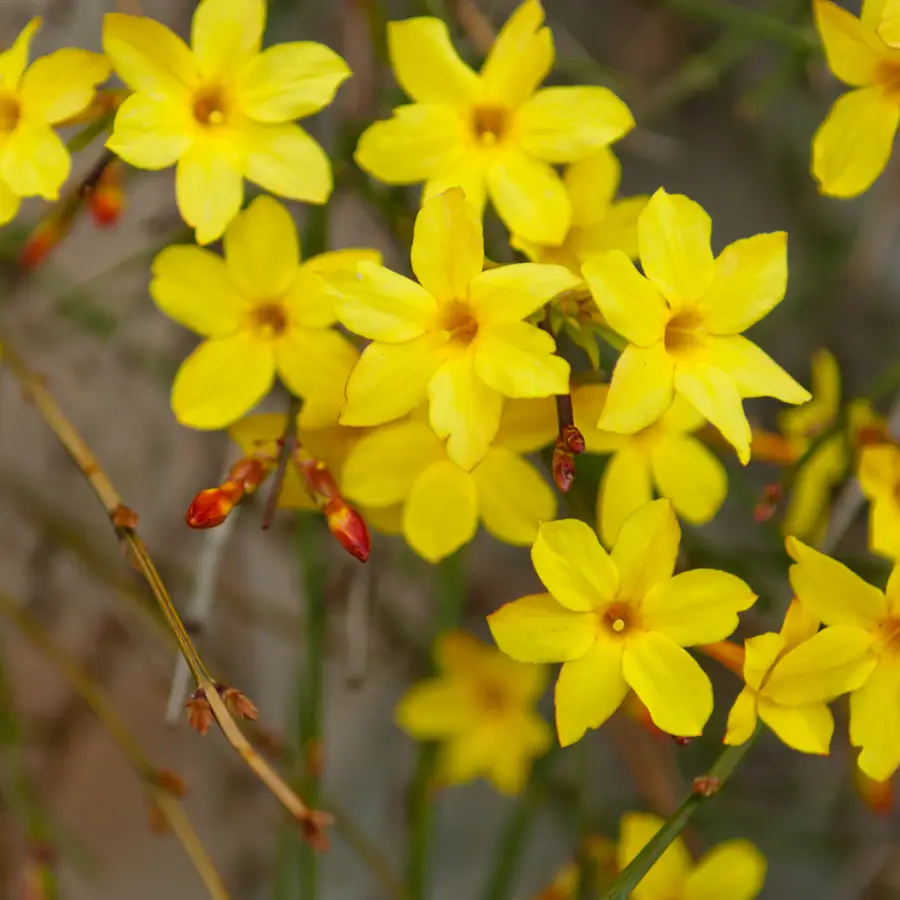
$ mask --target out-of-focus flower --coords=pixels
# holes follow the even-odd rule
[[[683,647],[724,640],[738,625],[737,613],[750,607],[757,598],[740,578],[720,571],[701,569],[673,575],[681,534],[670,500],[663,499],[643,505],[623,523],[610,555],[606,553],[592,530],[580,520],[562,520],[543,524],[531,553],[534,566],[548,593],[527,596],[507,604],[487,618],[500,650],[523,662],[563,662],[555,693],[557,731],[563,747],[580,739],[588,728],[598,728],[618,709],[631,687],[648,709],[656,727],[676,736],[699,736],[713,709],[713,695],[709,678]]]
[[[746,686],[739,695],[729,714],[725,743],[735,745],[745,743],[755,731],[758,717],[787,745],[800,752],[826,755],[829,751],[834,724],[832,715],[826,704],[841,694],[856,690],[865,681],[874,666],[874,660],[859,661],[860,637],[858,629],[848,634],[844,627],[830,627],[818,632],[819,622],[800,601],[794,600],[789,608],[779,633],[768,633],[749,638],[745,643],[744,675]]]
[[[607,838],[597,835],[590,835],[584,839],[578,853],[578,859],[570,860],[562,866],[550,884],[544,889],[534,896],[534,900],[574,900],[579,883],[580,874],[583,864],[594,868],[599,876],[597,880],[600,886],[616,871],[616,846]]]
[[[449,632],[439,636],[434,649],[439,676],[415,683],[398,703],[395,717],[401,728],[417,740],[439,741],[441,745],[437,773],[438,782],[450,785],[464,783],[483,775],[503,794],[518,794],[527,782],[533,761],[547,750],[552,740],[550,728],[533,707],[548,683],[545,667],[527,666],[513,661],[469,635],[461,632]]]
[[[691,199],[657,190],[639,217],[638,231],[642,276],[624,253],[618,249],[588,261],[582,268],[598,306],[608,325],[628,341],[614,369],[608,396],[598,428],[628,434],[650,426],[669,409],[676,394],[682,395],[712,423],[735,448],[743,464],[750,460],[751,430],[741,404],[744,397],[771,396],[793,404],[808,401],[810,394],[741,332],[767,314],[784,296],[787,278],[786,233],[761,234],[729,244],[715,260],[710,245],[712,221],[705,211]]]
[[[848,671],[854,667],[869,668],[870,674],[850,696],[850,742],[861,749],[857,764],[865,774],[878,781],[886,781],[900,765],[900,567],[894,567],[884,592],[867,583],[841,563],[805,545],[793,537],[788,537],[785,542],[789,553],[796,562],[789,570],[791,584],[797,597],[814,616],[829,626],[840,628],[844,639],[834,660],[836,668]]]
[[[766,860],[754,844],[744,840],[730,840],[715,846],[694,863],[683,841],[677,837],[631,893],[632,900],[753,900],[762,890],[767,868]],[[649,813],[627,813],[621,821],[618,860],[620,869],[624,869],[638,854],[662,827],[663,820]]]
[[[424,17],[388,23],[388,48],[395,77],[413,103],[395,108],[392,119],[372,124],[361,136],[354,159],[362,168],[384,182],[398,184],[425,182],[423,200],[454,186],[461,186],[481,217],[486,193],[509,230],[527,240],[545,244],[560,244],[565,238],[573,217],[568,193],[553,165],[589,158],[633,129],[634,120],[626,105],[610,90],[597,86],[561,86],[537,89],[554,64],[554,48],[550,29],[542,26],[544,14],[539,0],[524,0],[500,31],[482,68],[477,74],[459,58],[451,43],[446,25],[441,19]]]
[[[178,245],[166,248],[154,260],[150,293],[159,308],[176,321],[206,338],[180,366],[172,387],[171,404],[177,420],[191,428],[214,429],[228,426],[253,408],[270,390],[276,373],[292,393],[308,399],[303,414],[306,427],[333,423],[344,400],[345,381],[358,356],[351,342],[330,327],[336,320],[333,298],[322,276],[353,268],[364,260],[372,264],[381,258],[375,250],[346,250],[320,254],[301,264],[297,231],[288,210],[270,197],[259,197],[230,225],[224,240],[225,259],[195,246]]]
[[[823,194],[843,198],[856,196],[868,189],[884,169],[890,157],[900,118],[900,93],[897,88],[900,77],[900,17],[895,3],[890,11],[884,0],[864,0],[861,17],[857,18],[830,0],[814,0],[815,21],[823,44],[828,64],[834,75],[853,89],[837,99],[813,139],[812,171]]]
[[[868,543],[871,551],[896,561],[900,560],[900,447],[892,443],[883,443],[862,447],[858,475],[861,489],[870,502],[869,515]]]
[[[601,479],[598,495],[596,518],[603,543],[611,547],[622,524],[632,512],[654,498],[654,493],[670,499],[678,516],[693,525],[703,524],[713,519],[727,495],[727,477],[724,467],[715,454],[691,434],[704,424],[704,419],[687,400],[677,395],[672,405],[656,422],[633,434],[622,434],[600,430],[595,425],[601,417],[608,390],[607,385],[583,385],[573,388],[572,399],[576,425],[584,436],[587,453],[612,454]]]
[[[437,562],[474,538],[480,520],[491,534],[508,544],[527,545],[534,543],[540,522],[555,518],[557,498],[539,471],[520,455],[546,445],[549,439],[538,401],[508,401],[495,442],[470,472],[450,460],[445,443],[424,420],[418,419],[374,428],[349,451],[343,470],[342,485],[347,497],[357,501],[367,509],[402,505],[402,529],[408,544],[428,562]]]
[[[418,283],[375,264],[362,263],[355,272],[329,278],[336,292],[338,316],[348,329],[374,341],[366,347],[347,385],[347,402],[339,420],[346,425],[367,426],[385,423],[409,413],[428,395],[430,423],[441,438],[447,438],[447,454],[456,464],[470,470],[484,455],[498,430],[504,396],[525,398],[567,393],[570,365],[556,354],[553,336],[524,320],[559,292],[577,284],[577,278],[562,266],[525,263],[483,270],[483,227],[458,186],[427,201],[416,218],[410,261]]]
[[[88,107],[94,97],[96,85],[106,80],[110,72],[109,62],[103,55],[74,48],[61,49],[28,64],[31,42],[41,23],[39,16],[28,23],[11,47],[0,55],[0,224],[10,221],[18,210],[21,198],[35,196],[55,201],[71,170],[70,153],[53,128]]]
[[[581,265],[592,257],[618,248],[633,260],[638,257],[637,221],[649,198],[644,195],[615,200],[621,176],[621,167],[617,158],[609,148],[605,148],[596,155],[569,165],[562,176],[572,208],[571,224],[562,242],[552,244],[532,242],[514,233],[510,240],[511,245],[536,262],[564,264],[576,275],[581,275]]]
[[[104,17],[103,46],[121,80],[135,92],[119,108],[107,146],[128,163],[139,168],[157,170],[177,164],[176,197],[183,220],[195,230],[198,243],[205,244],[220,237],[242,206],[244,178],[277,195],[313,203],[325,203],[332,190],[331,164],[322,148],[294,121],[325,108],[350,72],[345,62],[329,48],[316,42],[291,42],[260,50],[266,15],[265,0],[201,0],[194,13],[190,47],[164,25],[146,17],[112,13]]]

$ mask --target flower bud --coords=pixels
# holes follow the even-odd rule
[[[573,454],[562,441],[558,440],[553,451],[551,467],[553,480],[559,490],[565,493],[569,491],[574,481],[575,475],[575,463]]]
[[[124,194],[119,166],[113,162],[106,166],[96,184],[87,194],[86,203],[90,214],[95,224],[101,227],[109,227],[116,224],[120,220],[124,205]]]
[[[190,505],[185,517],[186,524],[191,528],[202,529],[215,527],[223,523],[234,507],[237,500],[243,494],[243,490],[238,491],[236,498],[234,489],[229,490],[227,486],[233,483],[226,482],[225,485],[201,491],[195,496]]]
[[[371,547],[370,537],[364,518],[342,498],[338,497],[327,502],[323,509],[329,529],[344,549],[361,562],[366,562],[369,556]]]

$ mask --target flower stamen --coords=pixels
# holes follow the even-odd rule
[[[497,106],[482,106],[473,108],[472,115],[472,125],[473,131],[479,143],[486,146],[492,146],[502,142],[508,127],[508,114],[506,110]]]
[[[214,86],[200,89],[194,96],[193,107],[194,116],[198,123],[207,127],[223,125],[227,116],[229,105],[227,97],[223,89]]]
[[[283,335],[288,326],[288,318],[282,306],[276,303],[266,303],[255,308],[252,312],[252,325],[261,336],[266,339],[274,339]]]

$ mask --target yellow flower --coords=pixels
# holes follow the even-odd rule
[[[692,434],[704,423],[703,417],[683,397],[676,397],[668,411],[654,423],[631,435],[599,430],[595,425],[601,416],[608,390],[607,385],[584,385],[574,388],[572,395],[575,423],[585,438],[587,453],[613,454],[604,470],[598,493],[596,516],[602,541],[607,546],[612,546],[622,524],[636,509],[652,500],[655,493],[670,499],[679,517],[693,525],[705,524],[716,515],[727,495],[727,474],[719,459]]]
[[[382,424],[407,414],[428,396],[431,425],[440,437],[448,438],[447,451],[452,461],[469,470],[484,456],[499,427],[503,397],[539,397],[568,392],[569,364],[556,354],[552,336],[524,320],[559,292],[576,284],[578,279],[562,266],[523,263],[484,270],[482,226],[460,188],[453,188],[425,203],[416,219],[411,255],[412,268],[420,284],[380,266],[364,262],[355,273],[331,280],[336,292],[338,315],[348,329],[371,340],[347,384],[347,403],[341,415],[342,424],[362,426]]]
[[[648,200],[647,196],[637,196],[615,201],[621,175],[621,167],[618,160],[610,149],[605,148],[597,154],[569,165],[564,172],[563,179],[572,209],[571,224],[562,241],[550,244],[531,241],[517,234],[511,235],[510,244],[535,262],[556,263],[567,266],[574,273],[580,276],[582,263],[593,257],[617,248],[634,260],[638,255],[637,221]]]
[[[377,427],[357,442],[348,455],[342,474],[342,488],[347,497],[368,508],[402,505],[402,531],[409,545],[428,562],[437,562],[474,538],[480,519],[491,534],[510,545],[528,545],[534,542],[540,522],[554,518],[557,498],[539,471],[520,455],[548,443],[543,435],[530,435],[533,425],[527,408],[536,401],[511,401],[504,413],[498,435],[482,459],[470,472],[450,460],[445,443],[425,421],[414,420]]]
[[[205,244],[221,236],[242,205],[244,177],[275,194],[302,201],[324,204],[333,187],[330,163],[322,148],[294,121],[323,109],[350,72],[345,62],[329,48],[313,42],[282,43],[260,52],[266,13],[265,0],[201,0],[194,13],[190,48],[168,28],[150,18],[113,13],[104,17],[103,46],[121,80],[135,92],[119,108],[107,146],[127,162],[139,168],[157,170],[176,164],[176,198],[183,220],[196,230],[197,243]]]
[[[860,639],[859,629],[840,625],[818,631],[819,622],[801,602],[795,599],[789,608],[779,633],[768,633],[750,638],[745,643],[744,675],[746,686],[739,695],[729,714],[725,743],[732,745],[744,744],[754,732],[758,717],[789,747],[804,753],[828,755],[834,724],[833,717],[826,704],[841,694],[858,689],[870,673],[875,661],[859,661]]]
[[[598,835],[588,835],[583,841],[576,855],[577,859],[570,859],[559,869],[552,882],[535,896],[533,900],[575,900],[582,868],[581,861],[586,860],[597,873],[598,887],[605,887],[607,882],[616,874],[616,845],[606,838]]]
[[[205,430],[226,427],[251,409],[270,391],[276,372],[294,395],[310,398],[310,407],[304,414],[308,426],[332,423],[343,401],[347,374],[359,355],[347,339],[328,327],[336,321],[333,298],[322,276],[381,259],[375,250],[347,250],[321,254],[301,264],[296,229],[289,212],[273,198],[259,197],[233,221],[224,238],[225,259],[195,246],[170,246],[155,257],[150,292],[158,307],[170,317],[206,338],[182,364],[173,383],[171,402],[176,418],[184,425]]]
[[[550,728],[533,708],[547,684],[547,669],[513,662],[469,635],[459,632],[448,632],[436,641],[435,656],[440,675],[414,684],[397,705],[396,718],[401,728],[417,740],[441,742],[437,778],[445,784],[461,784],[483,775],[502,793],[515,794],[520,792],[528,780],[533,760],[547,750],[551,741]]]
[[[554,52],[551,30],[542,26],[544,14],[539,0],[525,0],[505,23],[478,75],[459,58],[451,43],[446,24],[438,18],[414,18],[388,24],[388,48],[394,73],[401,87],[414,103],[396,108],[392,119],[373,124],[361,136],[354,159],[362,168],[384,182],[398,184],[425,182],[423,201],[453,186],[461,186],[481,217],[486,192],[510,231],[537,243],[558,244],[564,239],[573,215],[567,191],[552,165],[588,158],[630,131],[635,123],[626,105],[608,89],[597,86],[537,88],[553,66]]]
[[[10,221],[18,210],[21,198],[35,196],[55,201],[71,170],[71,160],[67,148],[52,128],[84,110],[93,100],[96,85],[106,80],[110,71],[109,63],[102,55],[75,48],[65,48],[28,63],[31,40],[43,21],[38,17],[31,20],[10,48],[0,55],[0,224]]]
[[[858,476],[863,493],[870,500],[869,523],[869,549],[873,552],[896,561],[900,559],[900,449],[894,443],[883,443],[863,447],[860,459]]]
[[[654,423],[671,405],[675,394],[681,394],[711,422],[735,448],[742,463],[749,462],[751,431],[741,404],[744,397],[771,396],[790,403],[804,403],[811,395],[741,332],[767,314],[784,296],[787,278],[786,233],[761,234],[729,244],[714,260],[710,244],[712,222],[706,212],[690,198],[658,190],[640,215],[638,231],[642,276],[623,252],[615,250],[587,262],[582,268],[595,300],[607,323],[629,342],[616,364],[599,428],[629,434]]]
[[[500,650],[523,662],[563,662],[555,693],[557,731],[562,746],[574,743],[589,729],[601,726],[622,703],[630,686],[646,706],[656,727],[678,736],[699,736],[713,709],[713,694],[709,678],[683,647],[720,641],[732,633],[738,624],[737,612],[751,607],[756,597],[743,581],[727,573],[704,569],[673,575],[681,533],[670,502],[664,499],[646,504],[624,521],[610,555],[603,549],[593,531],[581,521],[563,520],[543,524],[531,554],[536,571],[549,593],[526,596],[504,606],[487,618]]]
[[[632,900],[753,900],[762,890],[767,868],[766,860],[753,844],[744,840],[730,840],[713,847],[697,863],[693,862],[683,841],[677,837],[631,893]],[[653,815],[644,813],[629,813],[622,817],[618,850],[619,865],[622,869],[633,860],[662,827],[663,820]]]
[[[836,77],[853,88],[836,101],[814,137],[812,171],[823,194],[843,198],[856,196],[868,189],[881,173],[889,160],[900,117],[900,50],[890,46],[900,34],[896,26],[900,19],[880,21],[885,0],[864,0],[860,19],[828,0],[814,0],[815,19],[830,69]]]
[[[796,562],[790,569],[790,581],[796,595],[812,615],[826,624],[843,631],[838,661],[847,673],[858,667],[871,673],[850,696],[850,742],[861,750],[857,765],[865,774],[878,781],[886,781],[900,765],[900,567],[894,567],[884,592],[867,583],[840,563],[808,547],[793,537],[787,537],[786,544],[789,553]]]

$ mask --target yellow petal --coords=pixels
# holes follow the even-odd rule
[[[676,395],[671,406],[659,421],[659,428],[666,436],[683,434],[696,431],[705,424],[705,419],[699,412],[686,398]]]
[[[878,665],[864,685],[850,697],[850,740],[853,745],[862,748],[858,761],[859,768],[870,777],[878,781],[886,781],[900,765],[900,669],[892,660],[884,660]]]
[[[609,385],[601,384],[586,384],[574,386],[571,393],[575,424],[582,433],[586,443],[586,452],[593,454],[615,453],[630,442],[632,436],[599,430],[596,424],[601,417],[605,404]]]
[[[681,533],[670,502],[666,499],[653,501],[639,508],[622,524],[611,552],[612,558],[619,575],[620,595],[634,602],[641,600],[653,586],[671,579],[677,556]]]
[[[615,198],[621,178],[621,166],[618,159],[609,147],[603,147],[590,156],[572,163],[566,168],[563,177],[572,205],[572,226],[582,228],[599,223],[604,219]]]
[[[826,195],[844,198],[857,196],[869,188],[883,171],[890,157],[900,118],[900,106],[887,100],[881,86],[854,89],[837,99],[813,139],[813,175],[819,183],[819,191]]]
[[[447,437],[447,452],[451,460],[468,471],[481,460],[498,431],[502,406],[502,395],[482,381],[476,373],[470,353],[444,362],[431,380],[428,390],[430,400],[429,413],[431,425],[440,437]]]
[[[203,74],[208,78],[227,75],[240,70],[260,49],[266,16],[266,0],[201,0],[194,13],[191,34],[191,45]]]
[[[536,399],[509,399],[504,402],[500,426],[493,443],[518,453],[532,453],[549,445],[557,437],[558,425],[555,399],[548,397]]]
[[[821,38],[829,67],[836,77],[850,85],[858,86],[872,83],[877,80],[877,71],[881,56],[876,49],[878,42],[874,35],[869,33],[858,18],[829,0],[813,0],[813,10],[817,29]]]
[[[103,49],[120,79],[134,91],[145,91],[154,95],[186,98],[187,93],[200,83],[200,72],[195,57],[183,40],[162,24],[144,16],[107,13],[103,21]]]
[[[524,0],[506,22],[495,40],[481,71],[481,77],[485,100],[513,108],[521,104],[538,87],[553,66],[554,52],[552,35],[549,28],[541,26],[545,18],[540,0]]]
[[[528,99],[516,113],[514,123],[517,138],[526,152],[540,159],[553,163],[564,163],[585,158],[600,151],[629,132],[634,126],[634,119],[626,104],[608,88],[597,86],[562,86],[542,89]]]
[[[470,301],[477,311],[480,324],[508,323],[524,319],[552,300],[555,295],[579,285],[579,279],[567,269],[558,265],[526,263],[499,266],[482,272],[472,280],[470,288]]]
[[[878,38],[895,50],[900,44],[900,5],[894,0],[864,0],[861,18],[864,27],[874,29]]]
[[[301,266],[295,270],[286,292],[280,300],[291,322],[304,327],[313,328],[320,328],[335,324],[338,320],[335,301],[336,297],[331,285],[307,266]]]
[[[285,207],[270,197],[260,195],[232,221],[224,237],[225,258],[231,278],[246,297],[273,298],[285,293],[290,286],[299,262],[299,249],[296,228],[293,218]]]
[[[361,135],[354,154],[354,160],[359,167],[377,179],[389,184],[410,184],[445,175],[461,163],[466,150],[466,128],[463,119],[454,111],[445,107],[415,104],[396,108],[391,119],[374,122]],[[466,189],[467,199],[480,209],[478,200],[468,188],[468,182],[454,178],[450,183],[443,182],[432,191],[439,192],[458,183]],[[482,179],[480,159],[468,181]]]
[[[199,247],[174,245],[166,248],[155,257],[152,267],[152,278],[149,289],[152,298],[161,311],[189,329],[207,337],[222,336],[236,331],[241,327],[250,308],[248,301],[237,292],[221,257]]]
[[[646,706],[655,725],[669,734],[688,737],[700,735],[713,710],[713,692],[709,678],[689,654],[669,638],[659,632],[647,632],[626,644],[622,661],[625,680]]]
[[[27,70],[21,79],[20,94],[24,114],[41,119],[50,124],[56,124],[81,112],[89,105],[94,95],[96,85],[106,80],[110,73],[110,64],[105,56],[75,48],[64,48],[36,60]]]
[[[269,192],[292,199],[317,204],[325,203],[331,194],[333,183],[330,161],[321,146],[297,124],[247,124],[242,133],[246,156],[245,173],[247,178]]]
[[[900,559],[900,504],[891,492],[878,497],[870,504],[869,531],[869,549],[873,552],[893,560]]]
[[[21,200],[0,177],[0,225],[5,224],[13,219],[18,211],[20,206]]]
[[[778,737],[786,745],[800,752],[822,755],[828,755],[834,726],[832,714],[825,703],[817,703],[799,706],[781,706],[761,696],[759,703],[759,717]]]
[[[711,285],[716,271],[710,244],[712,224],[710,217],[696,202],[683,195],[670,195],[661,187],[651,198],[639,220],[638,229],[641,264],[645,273],[674,308],[682,307],[700,299]]]
[[[754,343],[740,335],[715,336],[709,343],[705,358],[732,379],[742,397],[770,396],[788,403],[803,403],[811,399],[810,393],[797,382]]]
[[[866,582],[841,563],[807,546],[793,537],[788,537],[785,542],[788,553],[797,562],[789,568],[790,583],[799,600],[821,621],[827,625],[854,624],[867,629],[888,614],[886,596],[879,590]]]
[[[682,896],[684,900],[753,900],[761,891],[765,878],[767,865],[765,858],[753,844],[744,840],[731,840],[718,845],[704,855],[686,878]]]
[[[431,465],[414,482],[404,509],[403,532],[408,544],[427,561],[434,563],[447,556],[471,540],[477,530],[478,520],[477,496],[472,476],[446,458]]]
[[[704,365],[684,366],[679,364],[674,373],[674,389],[686,398],[715,426],[736,450],[739,460],[746,465],[750,458],[751,430],[742,407],[741,397],[733,380],[718,368]]]
[[[0,85],[9,90],[17,90],[20,80],[28,64],[33,37],[43,23],[42,17],[38,16],[31,19],[18,35],[12,45],[6,50],[0,54]]]
[[[433,337],[427,335],[420,338],[396,345],[373,343],[365,348],[348,381],[346,389],[347,402],[340,416],[340,424],[356,426],[377,425],[403,416],[420,404],[424,398],[439,361],[436,357]]]
[[[474,208],[467,202],[463,190],[457,186],[424,203],[416,218],[411,253],[411,263],[413,271],[420,283],[437,299],[443,301],[461,300],[468,295],[469,285],[473,278],[481,272],[484,264],[484,248],[481,221]]]
[[[757,725],[757,699],[755,691],[749,688],[744,688],[737,697],[728,715],[725,735],[723,741],[726,745],[735,746],[741,745],[747,742],[753,734]]]
[[[782,706],[799,706],[830,701],[842,694],[854,691],[864,683],[874,669],[876,660],[872,633],[856,625],[838,625],[824,629],[792,649],[775,664],[766,683],[762,689],[761,695]]]
[[[446,23],[441,19],[430,17],[417,17],[399,21],[392,21],[387,23],[387,43],[392,69],[399,85],[408,96],[418,103],[464,108],[474,100],[479,90],[478,75],[459,57],[452,44]]]
[[[613,600],[619,586],[619,578],[614,563],[600,544],[594,531],[585,523],[573,518],[542,523],[531,553],[532,562],[540,580],[557,601],[567,609],[584,612],[599,608]]]
[[[481,328],[473,345],[476,373],[485,383],[505,396],[516,398],[536,398],[568,392],[570,371],[569,363],[556,353],[556,341],[550,334],[526,322],[511,322]]]
[[[324,44],[306,41],[278,44],[255,56],[241,73],[238,98],[241,110],[246,115],[259,122],[284,122],[306,117],[321,110],[331,102],[338,88],[351,74],[348,64],[336,53]]]
[[[500,218],[511,232],[538,243],[556,245],[562,242],[571,223],[571,206],[566,189],[556,171],[549,165],[528,155],[516,148],[507,148],[494,159],[486,173],[488,192]]]
[[[655,447],[651,454],[651,464],[653,476],[660,494],[670,499],[678,516],[693,525],[703,525],[714,517],[721,507],[727,494],[728,484],[725,468],[716,456],[696,438],[688,436],[668,436]]]
[[[239,212],[243,198],[243,179],[236,160],[228,148],[219,146],[218,142],[203,141],[195,143],[179,160],[176,170],[176,197],[180,213],[186,223],[195,229],[195,236],[198,244],[206,244],[221,237],[229,224]]]
[[[370,248],[344,248],[320,253],[303,262],[301,266],[304,270],[325,276],[330,274],[356,270],[361,262],[368,262],[376,264],[382,264],[382,255],[379,250]]]
[[[639,273],[627,255],[620,250],[613,250],[597,258],[589,260],[583,264],[582,272],[589,285],[592,295],[605,320],[630,343],[642,347],[649,347],[662,341],[670,316],[670,311],[659,291],[649,280]]]
[[[59,137],[49,126],[38,121],[22,120],[0,148],[0,176],[14,193],[21,197],[40,196],[49,200],[57,200],[60,189],[70,173],[71,163],[68,151]]]
[[[382,266],[362,261],[356,270],[325,276],[338,294],[337,309],[340,320],[350,331],[376,341],[402,342],[422,336],[433,321],[437,306],[435,299],[417,283]]]
[[[681,646],[691,646],[722,641],[734,632],[738,625],[738,612],[748,609],[756,601],[756,596],[744,581],[728,573],[710,569],[696,569],[678,574],[666,581],[659,583],[645,595],[642,606],[642,620],[646,629],[662,633]]]
[[[594,257],[604,254],[612,250],[620,250],[633,260],[639,257],[638,232],[638,221],[650,199],[645,194],[620,200],[612,204],[601,221],[574,231],[569,240],[574,240],[573,247],[578,258],[582,264]]]
[[[832,353],[826,349],[820,348],[813,354],[810,367],[813,398],[798,409],[782,411],[779,415],[779,426],[786,434],[803,436],[830,424],[836,415],[841,401],[841,376],[837,361]]]
[[[485,773],[493,771],[498,749],[503,747],[504,734],[495,722],[479,722],[476,726],[465,731],[442,746],[439,756],[436,775],[443,783],[451,785],[466,783]]]
[[[784,639],[787,648],[793,648],[812,637],[819,631],[820,621],[795,597],[789,605],[784,617],[780,633]]]
[[[866,497],[873,499],[892,491],[900,478],[900,450],[892,444],[863,446],[861,453],[858,472],[861,488]]]
[[[588,729],[600,727],[619,707],[625,699],[627,687],[622,670],[622,643],[606,639],[599,639],[583,656],[563,663],[555,689],[555,711],[557,732],[561,746],[568,746],[581,739]]]
[[[431,740],[445,738],[464,731],[477,721],[477,712],[467,693],[460,684],[448,679],[435,678],[417,682],[405,693],[397,705],[394,715],[397,723],[406,733],[418,740]]]
[[[504,605],[486,618],[493,637],[501,651],[516,660],[527,663],[558,662],[580,659],[593,646],[596,633],[596,618],[590,613],[572,611],[563,607],[549,594],[536,594],[523,597]]]
[[[827,520],[833,487],[843,478],[850,463],[843,435],[838,435],[834,438],[826,441],[821,448],[812,455],[796,474],[790,492],[788,505],[783,524],[783,532],[810,541]]]
[[[269,392],[274,376],[274,362],[271,349],[244,330],[231,335],[206,340],[183,362],[176,375],[172,388],[171,403],[174,414],[181,424],[197,429],[219,429],[230,425],[248,412]]]
[[[662,900],[672,895],[678,896],[693,862],[682,840],[676,838],[631,893],[632,900]],[[663,824],[663,820],[654,815],[634,812],[623,816],[620,827],[620,840],[617,850],[617,862],[620,870],[625,868],[657,833]]]
[[[715,260],[715,276],[709,289],[699,302],[697,309],[703,319],[704,328],[715,334],[739,334],[762,318],[783,299],[787,284],[787,233],[774,232],[736,241],[728,245]]]
[[[648,462],[646,456],[638,447],[626,444],[611,457],[605,468],[601,479],[598,496],[597,520],[600,524],[600,535],[605,546],[612,547],[623,523],[633,512],[653,499]]]
[[[556,514],[556,497],[544,478],[532,465],[510,450],[495,446],[490,449],[472,473],[477,488],[480,515],[485,528],[493,535],[506,543],[523,546],[532,544],[537,536],[540,522],[552,520]]]
[[[342,492],[350,499],[369,506],[386,506],[404,502],[408,496],[416,479],[427,467],[444,457],[444,449],[440,440],[425,422],[403,422],[379,428],[362,437],[348,453],[341,475]]]
[[[675,373],[674,363],[667,353],[663,341],[646,348],[630,345],[625,348],[615,365],[606,402],[597,427],[603,430],[624,433],[634,433],[650,425],[666,412],[672,403]]]
[[[135,93],[125,99],[116,114],[113,133],[107,141],[107,147],[129,164],[139,168],[157,170],[173,165],[190,147],[196,126],[188,104],[175,101],[165,96],[159,97],[143,93]]]
[[[776,633],[769,632],[749,638],[745,642],[745,652],[744,675],[747,686],[755,692],[759,691],[764,680],[780,654],[786,649],[787,641],[783,635]]]
[[[453,187],[460,187],[479,218],[483,216],[486,199],[485,166],[483,158],[478,154],[464,154],[462,158],[454,161],[447,168],[441,167],[435,174],[427,175],[420,202],[423,203]],[[459,146],[463,153],[464,144]]]

